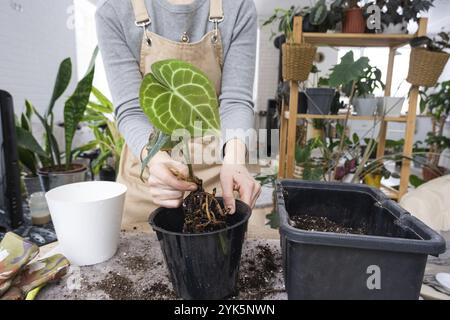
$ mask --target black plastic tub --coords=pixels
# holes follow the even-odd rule
[[[388,199],[378,190],[362,185],[284,180],[277,184],[277,208],[280,219],[280,229],[285,283],[289,299],[418,299],[428,255],[438,255],[445,251],[445,241],[441,236],[405,211],[396,203]],[[341,234],[300,230],[291,226],[290,219],[298,215],[304,215],[325,217],[344,226],[355,228],[365,227],[368,235]]]
[[[225,298],[237,294],[237,284],[239,267],[243,243],[251,210],[247,205],[240,201],[236,201],[236,214],[228,216],[228,227],[222,230],[208,233],[196,234],[183,234],[184,214],[182,209],[170,209],[160,208],[151,214],[149,220],[150,224],[157,234],[173,286],[177,295],[184,299],[207,300],[215,300]]]

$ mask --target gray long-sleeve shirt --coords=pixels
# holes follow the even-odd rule
[[[142,79],[139,68],[140,53],[143,31],[135,25],[135,18],[130,0],[104,0],[99,3],[96,14],[96,19],[99,47],[101,51],[108,81],[114,104],[119,129],[134,155],[139,156],[147,141],[153,127],[139,106],[139,90]],[[255,65],[257,30],[257,19],[256,10],[253,0],[223,0],[224,20],[219,26],[223,43],[224,64],[220,99],[220,114],[224,143],[235,137],[242,138],[241,134],[225,135],[227,129],[243,129],[244,131],[253,127],[254,112],[253,107],[253,88]],[[173,41],[179,41],[182,34],[187,29],[191,42],[199,41],[205,34],[213,29],[213,24],[208,21],[209,13],[209,0],[193,0],[191,4],[175,5],[166,0],[146,0],[146,5],[152,20],[150,30]]]

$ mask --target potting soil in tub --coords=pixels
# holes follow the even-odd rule
[[[386,198],[379,190],[363,185],[311,182],[292,180],[283,180],[277,186],[277,208],[280,218],[280,227],[285,283],[289,299],[418,299],[428,254],[437,255],[445,251],[445,242],[442,237],[405,211],[396,203]],[[300,222],[303,230],[293,227]],[[314,221],[311,228],[311,217]]]

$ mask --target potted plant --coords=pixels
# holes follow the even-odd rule
[[[323,163],[322,159],[317,159],[312,156],[313,149],[314,150],[322,147],[322,137],[317,137],[312,139],[311,139],[303,146],[299,144],[296,146],[295,157],[296,162],[294,174],[294,178],[313,181],[319,181],[323,179],[324,173]]]
[[[407,81],[414,85],[419,86],[434,87],[445,67],[450,56],[448,52],[450,48],[450,33],[446,32],[440,32],[437,37],[431,39],[425,36],[415,38],[410,41],[410,44],[412,48],[410,56],[409,73],[408,71]]]
[[[342,1],[342,5],[346,7],[343,12],[343,20],[342,33],[364,33],[366,29],[366,21],[364,17],[364,13],[363,8],[358,6],[358,0],[345,0],[347,1]]]
[[[237,213],[228,216],[221,199],[215,197],[215,191],[208,193],[203,189],[202,181],[195,177],[190,159],[189,142],[187,136],[177,141],[183,145],[183,152],[189,171],[189,177],[185,177],[174,171],[178,178],[195,182],[199,188],[186,197],[181,208],[172,210],[161,208],[151,214],[150,223],[157,233],[174,288],[177,294],[186,299],[220,299],[233,294],[236,289],[240,257],[248,220],[252,210],[242,202],[237,201]],[[177,130],[183,130],[191,137],[195,137],[198,129],[203,133],[218,135],[220,131],[218,101],[214,86],[204,73],[190,64],[179,60],[164,60],[153,64],[151,73],[145,76],[141,86],[140,99],[143,110],[156,130],[152,135],[146,148],[147,154],[142,163],[143,174],[148,163],[156,153],[163,149],[168,150],[172,147],[171,136]],[[173,84],[172,78],[179,73],[184,75],[177,84],[184,88],[181,90]],[[201,121],[200,127],[197,121]]]
[[[336,89],[330,88],[328,79],[321,77],[317,84],[318,88],[307,88],[304,92],[306,96],[307,100],[307,108],[308,114],[319,114],[326,115],[330,113],[332,105],[335,100]]]
[[[34,193],[42,191],[40,181],[37,173],[40,163],[44,163],[48,161],[47,154],[42,148],[33,136],[33,131],[31,122],[31,118],[33,114],[33,110],[31,104],[26,100],[25,106],[25,110],[16,121],[16,133],[18,144],[17,148],[18,150],[19,160],[22,173],[22,177],[27,195],[30,196]]]
[[[373,3],[381,9],[381,25],[383,33],[390,34],[397,34],[408,33],[407,26],[410,21],[417,22],[421,12],[427,12],[433,5],[434,0],[422,0],[418,1],[414,0],[377,0]],[[365,7],[373,4],[372,2],[368,2]]]
[[[293,22],[295,16],[303,16],[303,23],[302,28],[303,32],[325,32],[330,29],[334,29],[337,23],[341,20],[340,17],[335,15],[332,9],[336,4],[342,2],[342,0],[337,0],[331,4],[330,11],[328,8],[325,0],[319,0],[311,7],[298,7],[292,6],[288,9],[278,8],[275,9],[273,14],[267,20],[263,22],[263,26],[266,26],[276,24],[277,28],[276,31],[282,34],[286,40],[289,31],[293,29]]]
[[[83,118],[85,110],[89,100],[95,69],[95,60],[98,50],[97,48],[94,52],[91,63],[86,74],[77,85],[71,96],[65,101],[64,108],[64,126],[65,148],[62,152],[54,134],[55,123],[54,122],[54,110],[55,104],[58,100],[65,92],[70,82],[72,73],[72,64],[70,58],[66,59],[60,64],[55,83],[53,93],[45,113],[41,115],[34,106],[30,105],[33,112],[40,121],[44,129],[44,148],[46,156],[41,158],[41,163],[42,167],[38,168],[37,173],[40,179],[42,189],[46,191],[65,184],[84,181],[86,178],[87,169],[85,165],[73,163],[74,155],[72,148],[73,139],[79,124]],[[31,148],[26,149],[33,152]],[[18,142],[24,144],[25,141]]]
[[[433,93],[428,90],[420,92],[421,98],[420,108],[422,112],[426,112],[431,116],[432,124],[432,131],[428,133],[427,138],[425,141],[429,147],[429,152],[427,156],[427,163],[423,167],[422,175],[425,181],[428,181],[443,175],[447,173],[447,169],[439,166],[441,155],[444,150],[450,147],[450,138],[444,135],[444,128],[449,117],[450,113],[450,81],[445,81],[437,85]]]
[[[86,108],[85,114],[82,122],[87,124],[92,131],[95,138],[75,150],[75,154],[92,150],[96,150],[95,156],[90,164],[91,170],[93,176],[98,175],[101,181],[115,181],[117,173],[119,169],[120,159],[124,144],[124,140],[118,130],[117,125],[114,119],[114,108],[112,102],[107,98],[96,88],[92,86],[92,95],[94,99],[89,102]]]
[[[356,82],[353,103],[355,110],[358,115],[365,116],[372,116],[377,113],[378,109],[378,103],[379,99],[375,98],[373,94],[376,88],[384,89],[385,85],[381,80],[382,75],[380,70],[376,67],[370,65],[366,68],[365,68],[363,73]],[[345,93],[349,96],[351,88],[349,83],[344,89]]]

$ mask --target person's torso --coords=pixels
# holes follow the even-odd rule
[[[148,30],[157,34],[160,36],[173,41],[179,42],[183,33],[187,31],[191,44],[201,40],[207,33],[213,29],[213,24],[208,20],[210,8],[208,0],[195,0],[190,4],[181,5],[177,4],[172,4],[167,0],[145,0],[149,15],[152,20],[152,24]],[[98,6],[108,5],[114,12],[115,19],[117,19],[122,33],[127,44],[137,61],[140,61],[141,46],[143,34],[142,29],[136,27],[134,13],[130,0],[105,0]],[[242,4],[245,0],[223,0],[223,8],[225,15],[225,19],[219,26],[223,48],[223,54],[225,57],[229,47],[233,36],[233,30],[241,8]]]

